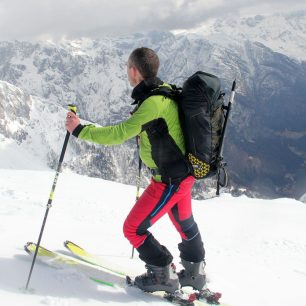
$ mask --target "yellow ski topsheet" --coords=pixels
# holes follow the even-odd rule
[[[53,252],[41,246],[39,246],[37,255],[40,256],[44,258],[49,258],[51,262],[52,261],[60,263],[66,263],[70,265],[75,265],[79,264],[78,260],[71,259],[67,256],[61,254],[60,256]],[[28,242],[25,246],[25,250],[30,254],[34,254],[36,250],[36,244],[31,242]]]
[[[101,261],[97,256],[93,256],[87,252],[82,248],[74,243],[70,241],[65,241],[64,244],[65,247],[73,253],[73,254],[77,256],[81,259],[91,264],[97,265],[98,266],[106,270],[116,274],[124,278],[126,277],[126,273],[107,267],[103,262],[101,258]]]

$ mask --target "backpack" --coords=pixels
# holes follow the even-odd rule
[[[221,84],[219,78],[206,72],[198,71],[187,79],[184,83],[182,88],[178,88],[174,85],[171,85],[172,88],[161,86],[153,90],[150,95],[162,95],[172,99],[178,103],[181,123],[186,145],[186,157],[190,166],[191,174],[197,179],[201,179],[217,175],[218,179],[217,194],[219,193],[219,186],[226,186],[228,181],[228,176],[225,168],[226,164],[223,160],[222,154],[223,142],[231,101],[231,99],[227,107],[224,104],[224,94],[221,90]],[[233,83],[232,93],[236,90]],[[220,181],[221,173],[223,176],[223,182]],[[235,96],[231,95],[232,101]]]

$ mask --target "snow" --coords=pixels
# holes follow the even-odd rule
[[[255,42],[260,42],[274,51],[281,53],[301,61],[305,61],[306,35],[305,27],[306,25],[306,11],[302,10],[298,11],[292,11],[281,13],[259,15],[255,15],[239,17],[230,17],[221,19],[217,18],[211,18],[200,26],[190,30],[186,30],[174,31],[175,34],[195,34],[203,36],[211,42],[218,45],[227,46],[234,43],[238,45],[243,41],[249,40]]]
[[[290,199],[279,199],[273,200],[251,199],[244,196],[236,198],[224,193],[220,197],[204,201],[193,201],[194,214],[205,242],[209,288],[223,292],[223,302],[233,306],[255,306],[289,306],[305,306],[306,302],[305,286],[306,282],[306,267],[305,263],[306,243],[306,204]],[[2,305],[54,305],[58,306],[79,305],[163,305],[160,301],[146,296],[129,294],[123,289],[117,289],[95,284],[73,268],[55,269],[37,262],[34,269],[30,285],[31,291],[26,293],[24,289],[32,259],[23,251],[23,245],[28,241],[37,241],[49,194],[55,173],[49,170],[9,169],[0,170],[0,241],[1,245],[0,270],[0,293]],[[138,258],[130,259],[132,248],[123,236],[122,225],[134,201],[136,191],[135,187],[78,175],[65,171],[59,176],[52,208],[50,210],[43,238],[42,245],[55,250],[64,250],[63,241],[68,239],[105,258],[115,265],[124,266],[135,274],[143,272],[144,268],[142,263]],[[151,228],[155,236],[170,249],[175,258],[174,262],[180,270],[177,246],[179,237],[166,216],[165,217]]]
[[[35,162],[33,159],[33,155],[27,150],[23,147],[17,144],[14,140],[7,138],[0,134],[0,168],[7,169],[30,169],[28,170],[48,169],[46,165],[41,161],[37,159]],[[5,158],[10,155],[10,159]],[[22,156],[22,158],[19,157]]]
[[[305,194],[301,196],[299,200],[302,202],[304,202],[306,205],[306,192]]]

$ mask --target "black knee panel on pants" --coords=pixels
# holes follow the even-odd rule
[[[199,233],[198,227],[193,218],[193,216],[190,217],[190,218],[186,220],[181,222],[181,225],[183,233],[185,234],[187,238],[186,240],[191,240],[196,237]]]
[[[185,260],[191,262],[199,262],[205,259],[205,251],[201,237],[200,233],[198,233],[193,239],[189,240],[184,240],[183,238],[182,242],[178,245],[178,247],[180,251],[180,257]]]
[[[154,235],[149,235],[144,242],[137,250],[139,252],[139,256],[141,260],[148,264],[157,266],[161,266],[161,267],[169,265],[172,261],[173,257],[169,251],[166,247],[161,245],[153,236]]]

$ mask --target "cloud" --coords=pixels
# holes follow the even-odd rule
[[[151,30],[160,30],[165,31],[177,29],[188,29],[196,27],[210,18],[229,16],[233,17],[244,14],[272,13],[276,11],[287,11],[291,9],[306,9],[306,4],[304,0],[272,0],[268,2],[264,0],[234,0],[230,1],[222,0],[145,0],[64,0],[0,0],[0,36],[2,40],[21,39],[35,39],[48,38],[59,39],[63,37],[69,38],[90,37],[96,38],[106,35],[123,35]]]

